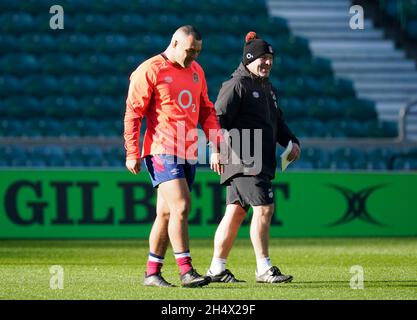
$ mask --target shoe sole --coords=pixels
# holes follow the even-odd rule
[[[283,281],[275,282],[257,281],[259,280],[255,281],[258,283],[268,283],[272,284],[277,283],[290,283],[293,279],[293,277],[292,277],[288,279]]]
[[[202,287],[209,284],[212,281],[208,278],[201,281],[197,281],[190,283],[186,284],[182,284],[183,287],[187,288],[191,288]]]
[[[163,286],[164,285],[150,284],[143,284],[144,286],[149,287],[158,287],[167,288],[176,287],[175,285]]]

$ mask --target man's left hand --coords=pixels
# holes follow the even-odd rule
[[[298,144],[297,143],[293,143],[293,147],[291,152],[290,153],[287,158],[288,161],[295,161],[299,159],[300,157],[301,150]]]

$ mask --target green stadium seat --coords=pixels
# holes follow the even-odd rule
[[[335,99],[329,98],[307,98],[305,101],[305,109],[306,113],[309,117],[323,121],[327,121],[336,119],[341,118],[342,114],[341,112],[339,103]]]
[[[277,75],[281,77],[296,76],[300,74],[300,67],[299,62],[289,56],[285,55],[281,55],[279,54],[274,57],[274,65],[272,73]]]
[[[68,76],[60,80],[60,87],[63,94],[78,96],[86,95],[98,92],[98,85],[95,79],[91,77],[82,75],[83,76]]]
[[[17,52],[19,48],[17,38],[18,37],[7,34],[2,34],[1,32],[0,37],[0,54],[10,54],[15,53]],[[0,22],[1,24],[1,19]]]
[[[301,73],[304,75],[313,76],[317,78],[327,77],[331,77],[333,76],[333,72],[330,60],[322,58],[316,58],[318,57],[313,58],[307,57],[309,58],[304,58],[297,62],[300,64]]]
[[[167,36],[172,34],[172,30],[175,30],[182,25],[181,21],[176,15],[170,14],[152,14],[147,17],[147,30],[153,33],[163,35],[167,35]]]
[[[105,76],[107,77],[102,76],[97,78],[97,89],[100,94],[105,95],[114,96],[119,95],[122,93],[127,93],[129,84],[129,81],[127,76]]]
[[[38,97],[42,97],[46,94],[55,94],[60,92],[60,88],[55,77],[47,75],[32,75],[25,77],[22,81],[22,85],[24,88],[24,92],[31,95]]]
[[[2,136],[11,137],[17,137],[22,135],[24,130],[24,126],[22,120],[21,120],[10,118],[6,119],[1,120],[0,125],[0,131],[2,132]]]
[[[32,33],[28,33],[24,34],[17,39],[19,46],[24,53],[39,54],[44,54],[48,52],[54,52],[56,47],[56,42],[54,38],[48,34]]]
[[[110,16],[110,21],[112,28],[112,32],[126,34],[124,35],[132,34],[136,34],[138,31],[146,29],[147,25],[147,20],[144,15],[138,14],[124,13],[126,14],[114,14]],[[118,2],[123,2],[122,0]]]
[[[95,51],[109,53],[118,53],[126,51],[129,47],[129,44],[125,36],[117,34],[101,34],[97,36],[95,36],[92,40],[94,45]]]
[[[203,12],[191,15],[187,15],[183,17],[183,23],[188,24],[194,25],[202,34],[203,38],[203,47],[208,44],[207,36],[212,35],[218,35],[219,29],[220,28],[218,19],[213,15]]]
[[[79,100],[69,96],[48,96],[43,98],[41,102],[41,108],[46,117],[51,117],[57,119],[66,119],[81,116],[82,113],[80,105]]]
[[[361,121],[373,121],[377,120],[377,114],[374,101],[369,100],[361,98],[345,98],[341,103],[341,108],[346,118],[353,119]]]
[[[306,113],[305,107],[303,101],[294,97],[284,97],[282,98],[278,98],[278,104],[279,106],[282,110],[284,114],[286,121],[295,121],[304,118]]]
[[[152,56],[162,52],[165,50],[169,43],[165,37],[155,34],[147,33],[149,34],[144,34],[133,36],[128,38],[129,47],[131,51],[130,52],[137,54],[141,54],[145,56],[150,58]]]
[[[79,101],[80,107],[82,111],[82,116],[89,118],[98,119],[112,118],[117,115],[113,112],[117,109],[114,107],[115,101],[111,97],[105,96],[85,96]]]
[[[355,92],[353,87],[353,83],[351,80],[334,78],[330,77],[327,77],[321,80],[321,87],[323,95],[330,96],[338,99],[353,98],[355,97]]]
[[[57,45],[59,52],[71,53],[78,54],[83,52],[94,51],[96,50],[94,46],[94,41],[88,36],[84,34],[78,34],[64,34],[57,37]]]
[[[0,97],[9,97],[15,95],[17,95],[23,90],[25,89],[20,86],[20,81],[16,77],[5,75],[0,75]]]
[[[130,54],[128,55],[120,54],[113,57],[113,62],[115,70],[120,74],[124,74],[128,76],[131,72],[133,72],[141,63],[145,61],[146,57],[144,55],[138,54]]]
[[[102,54],[83,54],[78,57],[77,64],[78,69],[83,73],[96,75],[103,74],[108,74],[113,73],[115,68],[113,59],[111,59],[108,55]]]
[[[40,63],[42,71],[46,74],[55,75],[59,76],[60,75],[67,75],[71,73],[75,73],[79,72],[79,68],[80,66],[78,62],[74,58],[72,55],[63,53],[57,53],[53,54],[45,54],[41,56]]]
[[[75,27],[74,31],[77,32],[91,34],[106,33],[111,31],[111,26],[107,17],[104,15],[93,13],[87,14],[76,14],[73,18],[73,23]]]
[[[287,36],[281,36],[270,42],[274,48],[276,52],[290,56],[294,58],[300,58],[312,55],[311,54],[308,42],[306,39],[296,36],[291,36],[285,35]]]
[[[20,119],[25,119],[33,117],[35,115],[40,114],[41,110],[39,101],[35,98],[30,96],[13,96],[5,99],[4,103],[4,107],[7,112],[7,116],[10,117]]]
[[[347,131],[343,126],[342,128],[342,124],[341,120],[331,120],[326,122],[326,137],[337,138],[346,138],[347,136]]]
[[[11,13],[3,15],[1,21],[1,29],[3,33],[8,34],[21,34],[33,29],[37,27],[34,20],[30,14],[23,12],[19,12],[17,13]]]
[[[62,132],[63,130],[62,125],[62,121],[56,120],[52,118],[42,118],[37,121],[38,128],[39,128],[42,134],[42,136],[55,137],[53,136],[57,137],[62,136]]]
[[[4,73],[12,75],[25,75],[35,73],[40,69],[40,65],[36,58],[33,55],[18,53],[16,54],[9,54],[4,56],[0,61],[0,68]]]

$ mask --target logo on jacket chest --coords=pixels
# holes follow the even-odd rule
[[[260,95],[259,92],[255,91],[253,91],[252,94],[253,97],[257,99],[261,96]]]

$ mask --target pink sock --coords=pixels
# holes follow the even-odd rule
[[[159,273],[160,272],[163,265],[164,259],[164,257],[159,256],[152,253],[149,253],[146,272],[147,276]]]
[[[180,274],[183,275],[189,271],[193,268],[191,262],[192,260],[189,252],[185,252],[183,253],[175,253],[176,262],[180,270]]]

